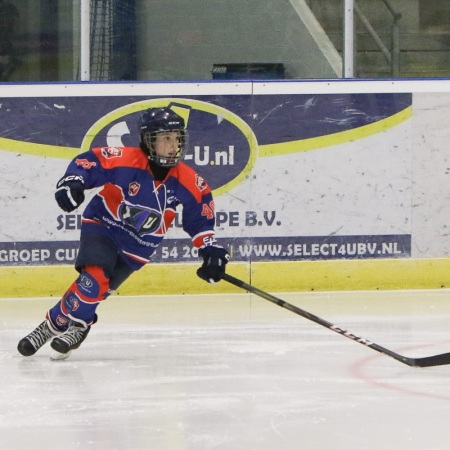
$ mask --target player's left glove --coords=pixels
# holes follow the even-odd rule
[[[213,284],[221,280],[225,272],[225,267],[231,257],[224,248],[217,246],[210,246],[212,245],[203,247],[199,250],[199,254],[203,259],[204,261],[202,265],[197,271],[197,275],[202,279]]]
[[[76,175],[67,175],[59,180],[57,184],[57,189],[55,193],[55,198],[58,204],[63,211],[67,212],[71,212],[75,210],[84,200],[84,180],[82,176]]]

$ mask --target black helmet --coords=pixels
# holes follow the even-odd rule
[[[149,160],[156,162],[159,166],[168,167],[176,166],[185,156],[187,149],[188,133],[185,127],[185,123],[184,119],[169,108],[152,108],[145,111],[140,120],[139,126],[140,138],[140,147],[148,156]],[[155,150],[153,145],[159,132],[179,132],[178,144],[178,150],[175,156],[169,158],[158,155]]]

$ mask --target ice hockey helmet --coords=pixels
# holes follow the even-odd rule
[[[141,117],[139,122],[140,144],[141,149],[145,152],[150,160],[155,162],[162,167],[172,167],[177,165],[184,157],[187,151],[188,135],[186,128],[184,119],[167,106],[160,108],[151,108],[145,111]],[[175,156],[168,158],[158,155],[155,150],[153,144],[155,142],[157,134],[165,131],[175,131],[179,132],[179,141],[178,150]]]

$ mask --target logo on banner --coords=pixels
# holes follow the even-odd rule
[[[243,119],[231,111],[220,106],[198,100],[186,99],[159,98],[134,103],[124,106],[109,113],[96,122],[87,132],[81,146],[81,151],[86,151],[94,147],[101,147],[103,156],[107,158],[121,157],[121,147],[138,147],[139,135],[134,131],[141,115],[149,108],[168,107],[185,119],[189,133],[189,147],[184,159],[185,163],[198,171],[207,182],[216,196],[226,192],[244,181],[252,169],[256,158],[257,148],[257,141],[252,129]],[[197,186],[202,190],[202,183]]]

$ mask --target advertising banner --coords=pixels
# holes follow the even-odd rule
[[[412,93],[377,93],[345,94],[132,96],[93,96],[13,98],[2,99],[0,111],[0,160],[2,175],[0,182],[0,266],[72,264],[75,260],[83,207],[70,214],[62,213],[54,200],[55,186],[71,159],[93,147],[139,146],[137,122],[142,112],[151,107],[170,106],[187,119],[191,145],[184,161],[199,172],[212,187],[216,206],[216,231],[219,242],[230,250],[234,261],[271,261],[388,258],[406,258],[411,256],[412,126]],[[154,262],[186,262],[198,260],[197,252],[182,229],[180,211],[166,238],[153,256]]]

